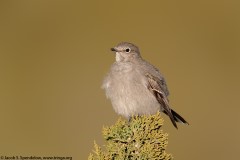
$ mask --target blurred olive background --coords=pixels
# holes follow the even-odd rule
[[[142,1],[109,1],[25,0],[17,1],[1,0],[0,5],[0,126],[0,154],[5,156],[71,156],[75,159],[86,159],[93,148],[94,139],[100,145],[104,144],[101,132],[102,127],[114,124],[119,116],[115,114],[101,87],[102,81],[110,66],[115,61],[114,55],[109,49],[122,41],[127,41],[137,44],[140,48],[143,57],[158,67],[165,76],[171,93],[170,102],[174,109],[190,122],[190,126],[179,125],[179,131],[174,128],[168,118],[164,115],[165,123],[163,128],[169,135],[168,153],[172,153],[175,158],[180,160],[189,159],[199,160],[204,159],[237,159],[240,146],[240,128],[239,124],[240,118],[239,94],[240,84],[240,1],[226,0],[209,0],[193,1],[189,0],[175,1],[164,0]]]

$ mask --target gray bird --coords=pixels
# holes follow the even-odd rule
[[[105,78],[102,87],[105,90],[107,98],[111,100],[112,105],[114,109],[118,114],[123,116],[129,119],[134,115],[149,115],[154,114],[158,111],[164,112],[168,116],[175,127],[177,128],[176,122],[180,122],[185,124],[189,123],[177,113],[170,108],[168,98],[169,92],[167,88],[166,82],[163,76],[158,69],[143,59],[140,54],[139,48],[135,45],[131,43],[126,42],[122,42],[115,47],[110,49],[116,53],[116,60],[111,67],[110,71]]]

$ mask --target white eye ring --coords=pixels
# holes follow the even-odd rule
[[[124,50],[127,52],[125,53],[128,53],[132,51],[130,50],[132,49],[128,48]]]

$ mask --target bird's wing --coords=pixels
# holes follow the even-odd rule
[[[156,98],[159,103],[160,103],[161,107],[163,107],[164,110],[170,118],[174,126],[177,128],[177,125],[174,119],[174,117],[172,113],[171,108],[169,106],[169,102],[167,97],[165,93],[164,94],[164,89],[162,87],[161,80],[157,77],[156,77],[149,73],[146,73],[145,76],[147,77],[148,83],[148,88],[150,91]]]

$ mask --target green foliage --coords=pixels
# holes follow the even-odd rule
[[[103,151],[95,142],[94,145],[95,150],[94,153],[89,155],[88,160],[132,160],[139,159],[144,160],[148,159],[161,160],[166,160],[173,159],[172,155],[165,152],[166,147],[168,142],[167,141],[167,134],[162,132],[161,128],[163,124],[163,120],[160,115],[159,113],[149,116],[133,116],[130,122],[128,122],[125,120],[119,119],[116,124],[110,127],[103,127],[103,134],[104,138],[107,142],[105,149],[107,150]]]

